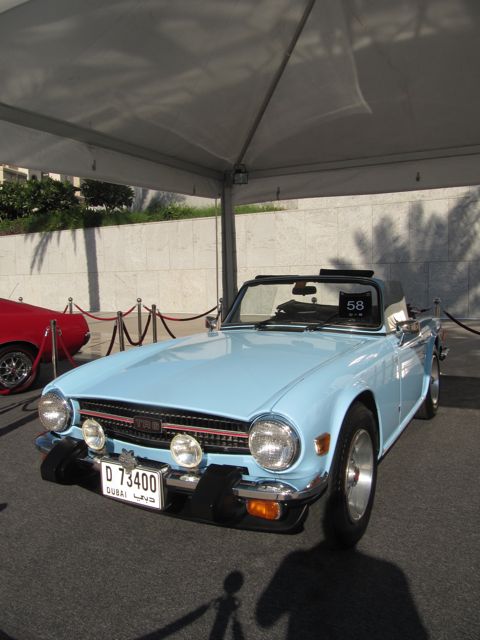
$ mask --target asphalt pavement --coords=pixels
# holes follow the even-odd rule
[[[174,519],[116,502],[76,486],[61,486],[42,481],[39,474],[39,456],[32,442],[41,429],[36,417],[37,398],[52,372],[46,366],[35,389],[0,399],[0,638],[20,640],[82,640],[87,638],[129,640],[192,639],[255,639],[322,640],[326,639],[477,640],[480,636],[480,485],[478,478],[480,431],[480,337],[452,327],[449,338],[451,353],[443,365],[441,406],[434,421],[413,421],[380,465],[375,506],[367,533],[354,551],[332,552],[321,541],[309,542],[301,535],[289,536],[232,530]],[[108,331],[98,331],[98,351],[101,355]],[[94,335],[88,350],[78,356],[79,361],[93,357]]]

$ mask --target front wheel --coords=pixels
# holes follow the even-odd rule
[[[315,520],[321,514],[323,532],[327,541],[331,546],[347,548],[355,545],[365,533],[369,520],[373,504],[376,484],[377,470],[376,421],[371,411],[360,402],[356,402],[349,409],[344,419],[336,448],[331,474],[329,490],[326,496],[312,506],[306,523],[315,526],[315,522],[307,523],[310,518]]]
[[[0,388],[9,390],[14,393],[18,389],[25,390],[32,385],[37,375],[33,370],[33,365],[35,358],[33,351],[24,346],[16,345],[10,345],[0,349]]]

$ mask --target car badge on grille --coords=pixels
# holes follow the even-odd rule
[[[133,419],[133,425],[136,430],[144,431],[158,433],[162,431],[162,424],[161,420],[143,417],[135,416]]]
[[[126,449],[122,449],[122,452],[119,456],[118,460],[124,469],[127,473],[131,473],[136,467],[138,463],[136,459],[132,450],[128,451]]]

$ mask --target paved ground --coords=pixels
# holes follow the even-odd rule
[[[278,536],[230,530],[172,519],[111,501],[77,487],[64,487],[40,481],[33,439],[39,428],[36,418],[36,402],[49,373],[46,368],[37,388],[22,395],[0,398],[0,637],[21,640],[82,640],[88,638],[128,640],[158,640],[162,638],[322,640],[326,639],[477,640],[480,636],[480,493],[478,477],[480,426],[480,338],[452,329],[450,341],[451,355],[444,365],[442,406],[433,422],[414,421],[380,466],[376,503],[368,532],[355,551],[332,553],[321,542],[310,544],[300,536]],[[90,350],[98,339],[99,350],[103,337],[94,330]]]

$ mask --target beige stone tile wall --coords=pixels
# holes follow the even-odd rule
[[[448,310],[461,317],[480,317],[480,187],[473,187],[363,196],[317,198],[286,202],[284,211],[236,216],[238,284],[260,273],[317,273],[320,267],[345,267],[372,268],[379,277],[402,280],[409,301],[420,307],[430,306],[433,298],[439,296]],[[154,303],[165,313],[199,313],[213,307],[217,299],[215,218],[210,218],[17,236],[0,237],[0,295],[60,309],[64,308],[70,295],[82,308],[105,311],[127,310],[140,296],[146,305]]]

